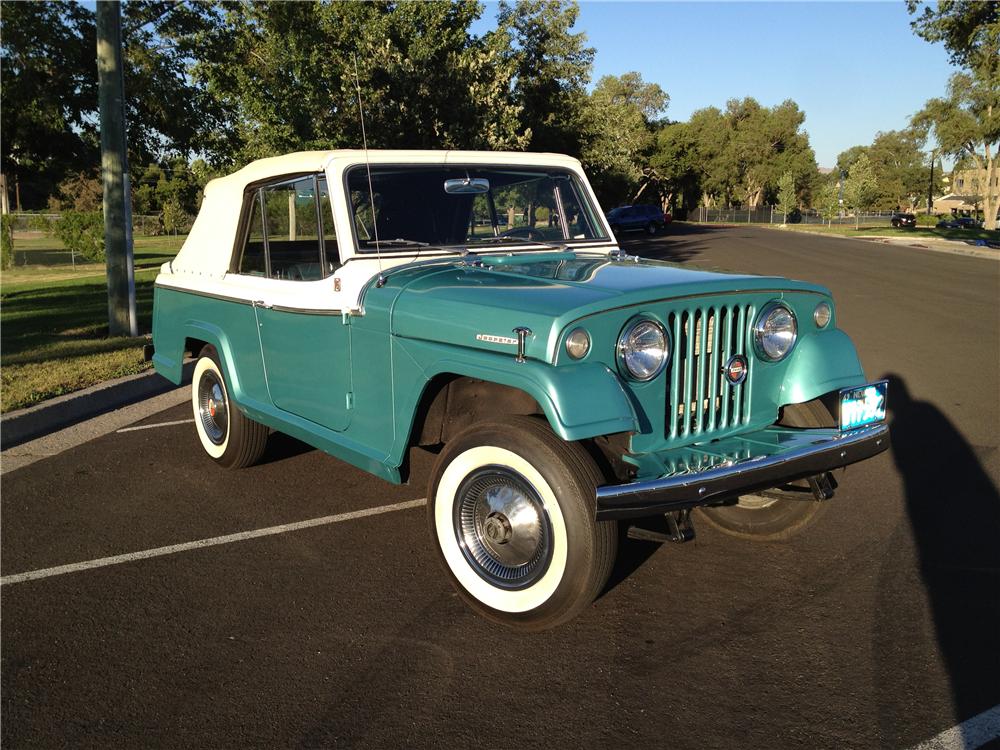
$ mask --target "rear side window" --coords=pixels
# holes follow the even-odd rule
[[[337,242],[333,226],[330,198],[327,191],[325,178],[310,175],[259,187],[245,198],[250,202],[246,239],[240,256],[239,273],[277,279],[310,281],[324,278],[338,266]]]

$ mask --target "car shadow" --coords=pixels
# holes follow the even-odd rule
[[[888,373],[893,458],[904,486],[906,519],[887,546],[879,587],[874,643],[879,695],[885,696],[880,715],[883,734],[892,746],[900,717],[892,713],[905,703],[901,695],[921,696],[926,687],[913,677],[935,667],[922,664],[928,658],[916,645],[927,636],[920,630],[928,615],[913,601],[912,590],[917,574],[922,582],[942,664],[949,680],[955,723],[962,722],[1000,703],[1000,494],[973,448],[940,409],[928,402],[913,398],[901,376]]]
[[[273,432],[269,435],[265,451],[257,465],[264,465],[281,461],[316,450],[315,448],[295,438],[280,432]]]
[[[663,543],[629,538],[627,534],[630,526],[634,526],[664,534],[668,533],[665,516],[654,516],[618,522],[618,550],[612,570],[606,583],[597,598],[598,601],[637,572],[663,545]]]

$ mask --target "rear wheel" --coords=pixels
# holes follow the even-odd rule
[[[196,364],[192,382],[192,404],[197,434],[204,450],[218,464],[227,468],[242,468],[257,463],[266,448],[268,428],[242,414],[231,402],[217,351],[210,345],[203,348]]]
[[[648,235],[652,236],[656,234],[657,230],[657,226],[655,222],[649,222],[646,226],[645,230]]]
[[[773,541],[790,538],[811,524],[824,510],[826,503],[811,499],[795,499],[777,498],[766,495],[754,494],[740,496],[737,503],[729,506],[699,508],[700,516],[711,526],[731,536],[759,541]],[[782,422],[784,426],[807,428],[827,427],[835,423],[829,411],[820,401],[816,400],[786,407]]]
[[[544,422],[527,417],[472,425],[447,444],[435,464],[428,490],[428,521],[442,560],[458,593],[477,613],[520,631],[551,628],[572,618],[593,601],[609,577],[617,546],[616,523],[595,521],[595,490],[600,477],[591,457],[578,445],[560,440]]]

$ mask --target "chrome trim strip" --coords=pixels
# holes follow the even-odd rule
[[[670,510],[716,504],[734,496],[849,465],[881,453],[889,447],[889,427],[883,423],[840,434],[807,446],[776,455],[749,459],[726,466],[721,466],[698,473],[668,476],[655,479],[597,488],[597,519],[604,520],[651,515]]]
[[[757,289],[721,290],[710,292],[695,293],[684,295],[643,300],[628,304],[604,309],[586,314],[568,323],[563,329],[564,330],[587,318],[629,308],[677,302],[685,300],[696,299],[708,297],[728,297],[738,295],[773,294],[808,294],[825,297],[830,297],[826,292],[804,289],[786,289],[770,288],[766,289]]]
[[[255,307],[260,307],[276,311],[312,315],[341,316],[345,311],[338,309],[316,308],[300,308],[267,303],[262,300],[255,300],[233,297],[167,284],[156,281],[155,286],[173,291],[220,301],[228,302]]]

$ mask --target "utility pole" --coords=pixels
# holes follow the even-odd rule
[[[927,201],[927,213],[928,217],[931,216],[933,208],[933,186],[934,174],[935,152],[933,149],[931,155],[930,177]]]
[[[128,181],[121,30],[121,5],[119,0],[98,0],[96,6],[97,58],[99,90],[99,116],[102,162],[103,200],[108,291],[109,336],[138,336],[135,295],[130,194]]]

